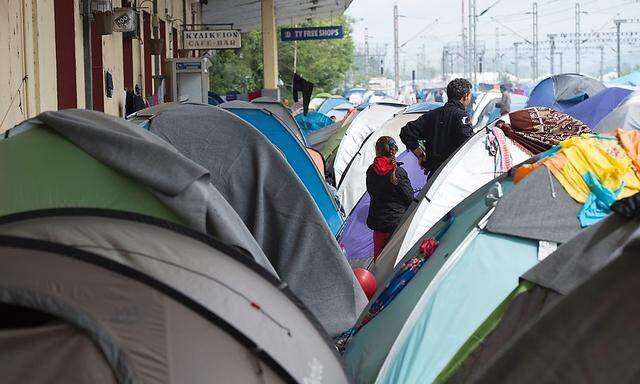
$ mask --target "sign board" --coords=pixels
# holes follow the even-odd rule
[[[130,8],[118,8],[113,11],[114,15],[113,22],[113,32],[134,32],[136,29],[136,14],[134,10]]]
[[[241,34],[239,30],[227,29],[229,30],[187,30],[183,31],[184,44],[183,47],[188,50],[207,50],[230,49],[237,49],[241,48]]]
[[[200,71],[202,68],[202,62],[198,61],[199,62],[177,62],[176,65],[176,70],[179,71]]]
[[[342,39],[344,36],[343,26],[323,26],[321,27],[313,27],[291,28],[285,28],[281,29],[281,41],[312,40],[335,39]]]

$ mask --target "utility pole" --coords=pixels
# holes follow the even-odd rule
[[[533,56],[532,60],[533,68],[533,81],[535,82],[538,78],[539,74],[538,71],[538,46],[539,42],[538,39],[538,5],[536,1],[533,4]]]
[[[556,34],[549,34],[548,37],[550,40],[550,74],[553,75],[554,73],[554,62],[555,52],[556,48],[555,41]]]
[[[519,58],[520,60],[518,49],[522,42],[514,42],[514,51],[515,55],[514,68],[514,74],[516,78],[519,78],[518,72],[519,62]]]
[[[447,52],[446,48],[443,47],[442,56],[442,81],[445,82],[446,80],[446,60]]]
[[[365,79],[369,80],[369,37],[368,28],[365,28],[365,42],[364,63],[364,74]]]
[[[399,54],[399,21],[398,7],[396,3],[394,6],[394,60],[395,82],[395,96],[397,97],[400,91]]]
[[[476,0],[472,0],[473,4],[473,64],[474,68],[473,79],[474,84],[477,84],[478,60],[477,53],[477,26],[478,20],[477,13]]]
[[[602,45],[599,47],[600,51],[600,81],[603,81],[604,71],[604,46]]]
[[[560,58],[559,62],[559,66],[560,72],[558,73],[563,73],[563,53],[561,50],[558,54]]]
[[[616,32],[617,46],[616,50],[617,58],[617,76],[620,77],[621,75],[621,48],[620,37],[621,23],[625,22],[625,20],[618,19],[614,20],[614,21],[616,28]]]
[[[473,20],[474,22],[473,13],[473,0],[468,0],[468,22],[469,26],[468,31],[468,52],[467,57],[469,73],[468,74],[468,78],[472,80],[473,76],[474,68],[473,41],[473,31],[474,25]]]
[[[496,72],[500,72],[499,66],[500,64],[500,50],[499,29],[500,28],[496,27],[495,34],[495,61],[494,65]]]
[[[461,0],[461,15],[462,37],[462,49],[463,71],[463,76],[467,78],[469,73],[468,53],[467,40],[466,36],[465,19],[465,0]]]
[[[575,38],[574,42],[575,46],[575,69],[576,73],[580,73],[580,57],[581,59],[580,50],[581,41],[580,32],[580,3],[576,1],[575,8]]]

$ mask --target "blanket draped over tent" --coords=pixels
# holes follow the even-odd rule
[[[564,113],[555,111],[548,108],[529,108],[524,110],[513,112],[509,115],[510,119],[510,124],[499,121],[496,123],[496,127],[501,128],[507,136],[525,148],[532,154],[537,154],[549,149],[560,142],[570,137],[591,132],[589,127],[579,121]]]

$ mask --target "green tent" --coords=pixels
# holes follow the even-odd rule
[[[15,213],[36,210],[60,208],[100,208],[125,211],[147,215],[177,223],[182,223],[171,210],[148,190],[132,179],[123,175],[97,160],[58,134],[43,125],[26,122],[21,125],[25,131],[0,142],[0,216]]]

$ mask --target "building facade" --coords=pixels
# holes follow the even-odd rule
[[[200,24],[202,12],[201,0],[0,0],[0,54],[4,61],[0,68],[0,133],[20,122],[44,111],[71,108],[90,108],[123,117],[125,112],[125,90],[133,90],[138,87],[145,99],[155,94],[163,72],[164,59],[177,56],[182,47],[181,36],[184,24]],[[137,33],[114,32],[106,34],[102,16],[118,8],[134,8],[139,28]]]

